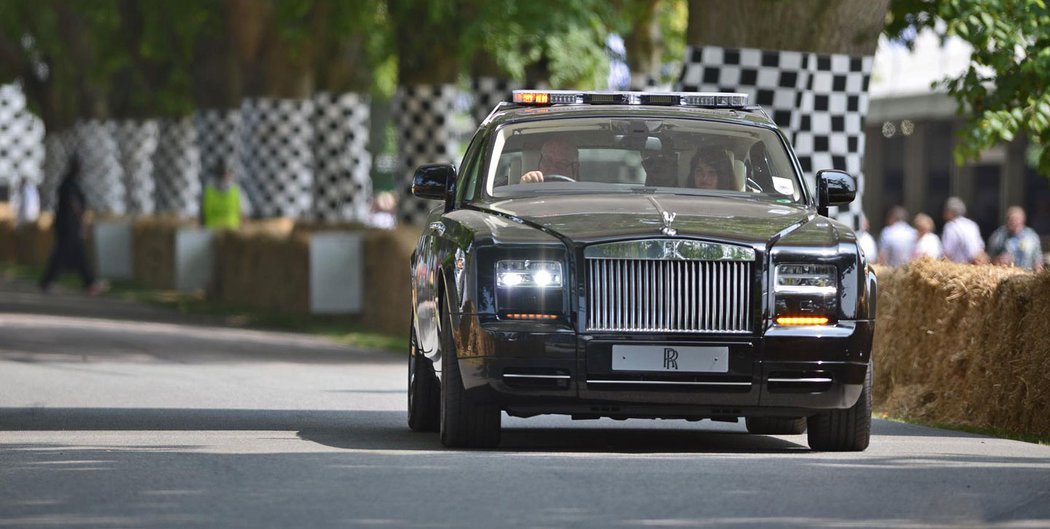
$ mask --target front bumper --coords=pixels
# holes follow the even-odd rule
[[[583,334],[564,324],[495,321],[482,324],[473,315],[459,315],[460,324],[454,326],[461,373],[470,398],[495,402],[513,415],[564,414],[586,417],[627,417],[696,418],[754,416],[806,416],[823,409],[843,409],[852,406],[860,395],[869,363],[873,325],[870,321],[842,321],[833,326],[787,328],[771,326],[760,335],[723,335]],[[614,371],[611,366],[611,351],[614,344],[695,346],[714,345],[729,347],[729,372],[714,374],[672,374]]]

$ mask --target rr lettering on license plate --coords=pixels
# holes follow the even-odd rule
[[[728,373],[729,348],[725,346],[689,346],[667,345],[614,345],[612,349],[612,370],[617,371],[639,371],[681,373]]]

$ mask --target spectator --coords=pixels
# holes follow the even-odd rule
[[[917,259],[923,257],[928,257],[932,259],[939,259],[943,256],[942,245],[940,240],[934,232],[934,222],[931,217],[922,213],[918,213],[913,220],[913,225],[917,232],[917,240],[912,255],[912,259]]]
[[[880,250],[878,262],[889,266],[901,266],[907,263],[912,255],[917,235],[915,229],[908,224],[908,213],[906,209],[900,206],[895,206],[889,212],[886,219],[886,226],[880,234],[879,246]]]
[[[870,233],[870,224],[866,215],[862,214],[861,217],[861,229],[857,233],[858,244],[866,257],[870,260],[879,259],[876,242]]]
[[[988,254],[995,264],[1014,265],[1029,271],[1040,272],[1043,268],[1040,238],[1035,231],[1025,225],[1026,221],[1026,212],[1020,207],[1014,206],[1007,209],[1006,214],[1006,224],[996,229],[988,240]]]
[[[966,217],[966,207],[963,201],[957,197],[950,197],[945,204],[943,213],[945,222],[942,237],[944,257],[954,262],[961,263],[982,264],[987,262],[987,257],[984,251],[984,244],[979,228],[976,223]]]
[[[20,180],[19,188],[15,197],[17,210],[16,215],[16,226],[33,223],[39,215],[40,207],[40,203],[39,194],[36,185],[30,182],[28,178],[24,177]]]
[[[731,190],[736,187],[732,181],[733,175],[731,167],[724,151],[717,148],[703,148],[697,150],[690,163],[691,186],[697,189],[716,189]]]
[[[85,290],[91,295],[96,295],[106,290],[109,285],[96,281],[85,251],[83,218],[86,208],[85,196],[78,182],[80,166],[78,158],[75,154],[70,161],[57,192],[57,204],[54,221],[54,246],[44,274],[41,279],[40,286],[46,292],[50,291],[54,280],[62,268],[75,268],[79,273]]]
[[[220,161],[212,171],[213,181],[208,183],[204,189],[201,212],[203,225],[210,229],[238,229],[247,214],[247,201],[242,195],[239,187],[234,180],[233,173],[224,162]]]

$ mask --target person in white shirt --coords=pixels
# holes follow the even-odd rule
[[[912,259],[918,259],[924,257],[928,257],[932,259],[940,259],[943,254],[941,242],[937,235],[934,232],[934,223],[931,217],[922,213],[918,213],[913,220],[913,225],[917,232],[917,240],[912,255]]]
[[[976,223],[966,217],[966,207],[963,201],[957,197],[950,197],[945,204],[943,213],[946,223],[943,228],[942,239],[944,256],[953,262],[962,263],[983,264],[989,262],[984,251],[985,247],[979,228]]]
[[[906,209],[900,206],[895,206],[888,213],[885,226],[880,235],[879,246],[880,250],[878,263],[890,266],[901,266],[910,261],[917,236],[915,229],[908,224],[908,213]]]
[[[857,232],[857,239],[861,250],[869,260],[874,260],[878,259],[877,245],[874,239],[870,233],[870,224],[866,215],[862,214],[861,217],[861,227],[862,229]]]
[[[38,191],[36,185],[30,182],[28,178],[23,177],[20,181],[19,187],[15,197],[16,203],[16,226],[19,226],[35,222],[39,215],[40,209],[40,200]]]

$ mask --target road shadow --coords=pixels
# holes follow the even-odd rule
[[[230,409],[102,408],[0,408],[0,431],[294,431],[301,439],[330,447],[349,450],[379,450],[424,451],[444,450],[436,433],[419,433],[408,430],[404,411],[374,411]],[[787,453],[808,452],[805,435],[791,436],[752,435],[703,422],[699,423],[677,422],[673,425],[661,422],[659,428],[643,427],[636,423],[589,423],[579,426],[569,423],[551,428],[549,420],[530,427],[527,421],[514,420],[504,427],[501,444],[495,451],[530,452],[624,453]],[[873,444],[882,436],[919,435],[944,438],[971,438],[973,434],[940,430],[876,420]]]

